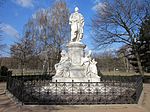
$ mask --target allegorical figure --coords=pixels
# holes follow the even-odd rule
[[[92,56],[92,51],[90,50],[88,54],[84,57],[83,56],[81,65],[84,67],[85,71],[85,75],[88,77],[95,77],[99,78],[97,74],[97,67],[96,66],[97,62],[93,59],[92,60],[91,54]]]
[[[69,75],[69,73],[68,72],[70,71],[68,71],[70,66],[70,61],[68,56],[65,50],[62,50],[61,54],[61,58],[59,63],[55,64],[55,68],[56,72],[55,77],[63,77]]]
[[[84,21],[84,17],[78,12],[79,10],[77,6],[75,9],[75,12],[71,14],[70,18],[69,19],[69,24],[71,24],[71,41],[74,42],[79,42],[83,37],[83,31]]]

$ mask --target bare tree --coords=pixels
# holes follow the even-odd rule
[[[25,27],[25,31],[23,32],[29,32],[28,38],[33,38],[31,39],[35,41],[35,46],[36,46],[38,50],[42,50],[47,49],[46,46],[48,46],[57,49],[62,49],[62,45],[68,40],[69,36],[69,32],[70,28],[68,22],[69,24],[69,11],[66,5],[66,3],[60,0],[54,3],[53,6],[48,9],[41,9],[34,14],[33,16],[26,25]]]
[[[123,43],[128,45],[131,46],[134,51],[137,61],[140,73],[141,74],[143,75],[143,72],[137,47],[135,44],[135,40],[138,39],[139,30],[139,26],[140,27],[144,17],[150,14],[149,9],[148,10],[150,2],[149,1],[133,0],[114,0],[112,1],[105,1],[99,5],[98,6],[96,9],[96,14],[92,21],[93,35],[94,35],[93,38],[94,39],[97,46],[99,47],[108,45],[116,43]]]
[[[24,38],[20,41],[22,42],[16,43],[16,44],[11,46],[10,51],[11,49],[11,56],[19,61],[20,67],[22,71],[21,74],[22,72],[22,76],[24,71],[22,70],[26,69],[26,65],[29,61],[30,60],[32,59],[33,53],[33,46],[32,41],[28,40],[28,38]]]
[[[61,0],[57,1],[49,8],[47,9],[41,9],[37,11],[24,27],[23,36],[24,34],[23,40],[27,40],[31,41],[28,43],[34,46],[30,47],[29,47],[36,58],[36,56],[42,57],[42,59],[44,62],[44,64],[49,66],[56,63],[56,60],[59,60],[60,56],[60,52],[63,47],[63,46],[68,39],[70,34],[69,32],[70,28],[68,22],[69,24],[69,10],[65,2]],[[28,56],[28,49],[26,53],[26,51],[24,51],[24,47],[22,47],[22,45],[24,46],[24,41],[20,41],[22,42],[16,44],[17,46],[17,48],[21,49],[21,50],[24,55],[25,52]],[[25,57],[21,59],[25,59],[27,57]],[[54,61],[54,62],[52,61],[53,59]]]
[[[106,51],[102,53],[98,53],[94,55],[95,58],[98,63],[97,64],[98,71],[101,72],[105,71],[108,72],[113,71],[117,69],[120,71],[125,71],[124,63],[123,63],[121,59],[117,54],[115,51]]]
[[[133,56],[132,55],[131,53],[132,49],[130,46],[126,45],[124,46],[122,46],[117,52],[118,57],[120,58],[124,65],[126,72],[130,72],[128,71],[132,70],[133,67],[132,66],[130,63],[129,57]]]

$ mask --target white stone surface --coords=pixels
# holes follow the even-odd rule
[[[83,43],[79,42],[71,42],[67,45],[68,49],[68,54],[73,65],[81,65],[81,59],[84,55],[84,48],[86,47]]]
[[[85,56],[85,54],[84,50],[86,46],[81,42],[79,41],[82,39],[83,35],[83,29],[84,21],[82,16],[79,12],[78,14],[78,8],[75,8],[75,13],[71,14],[70,18],[71,30],[71,41],[67,44],[68,50],[68,52],[67,52],[63,50],[61,53],[61,58],[60,62],[55,65],[56,73],[54,77],[52,79],[53,82],[56,82],[57,79],[57,82],[73,82],[71,81],[78,82],[89,82],[87,81],[94,82],[98,82],[100,81],[100,77],[97,74],[97,70],[96,63],[97,63],[92,57],[92,51],[88,51],[90,52]],[[75,28],[76,27],[78,28]]]
[[[75,9],[75,12],[71,14],[70,18],[69,19],[69,23],[71,26],[71,41],[74,42],[79,42],[83,37],[83,31],[84,21],[84,17],[82,16],[83,15],[78,12],[79,10],[77,6]]]
[[[66,77],[60,78],[62,77],[56,77],[58,78],[54,78],[53,81],[54,82],[56,82],[57,79],[57,82],[100,82],[100,76],[99,78],[95,78],[83,77],[85,78],[81,77],[70,77],[64,78]]]
[[[67,51],[62,50],[61,54],[61,58],[59,62],[60,63],[55,64],[55,67],[56,73],[54,77],[63,77],[67,76],[68,78],[69,74],[69,71],[68,73],[71,63],[67,53],[65,52]]]

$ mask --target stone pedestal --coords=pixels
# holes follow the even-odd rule
[[[81,59],[84,55],[84,48],[86,47],[83,43],[79,42],[71,42],[67,45],[68,49],[68,54],[70,59],[72,63],[72,65],[76,66],[74,65],[76,65],[80,66],[81,64]]]
[[[85,71],[85,70],[80,64],[80,68],[77,64],[76,66],[71,66],[69,71],[69,75],[67,76],[60,77],[56,77],[54,76],[52,80],[54,82],[56,82],[57,79],[57,82],[100,82],[100,77],[98,76],[94,77],[86,76]]]
[[[55,81],[60,82],[100,82],[100,77],[98,78],[93,78],[83,77],[85,78],[81,77],[83,78],[79,77],[56,77],[58,78],[53,78],[52,82],[57,82]]]
[[[64,63],[60,63],[60,66],[62,66],[57,68],[61,68],[60,71],[61,71],[60,74],[55,75],[52,79],[53,82],[73,82],[71,81],[76,82],[98,82],[100,81],[100,77],[97,74],[97,69],[96,67],[95,64],[94,64],[95,67],[93,67],[92,66],[93,66],[92,64],[90,70],[92,69],[93,70],[89,73],[88,69],[87,71],[88,64],[93,63],[92,59],[91,61],[90,59],[88,63],[88,61],[83,64],[83,59],[85,60],[84,50],[86,46],[83,43],[79,42],[71,42],[66,46],[68,47],[68,51],[67,55],[70,63],[69,67],[66,68],[65,61]],[[87,57],[85,58],[88,59]],[[94,73],[93,71],[94,69]]]

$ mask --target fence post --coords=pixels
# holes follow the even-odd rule
[[[11,75],[10,77],[8,74],[7,78],[6,82],[7,81],[6,85],[6,89],[9,90],[9,84]]]
[[[87,100],[89,105],[91,102],[91,97],[90,99],[91,95],[89,94],[91,94],[90,81],[89,79],[88,82],[88,99],[90,100]]]
[[[122,95],[122,83],[124,83],[122,79],[123,79],[119,73],[119,85],[120,91],[119,89],[120,95],[121,97]],[[121,105],[122,101],[116,103],[120,103]],[[126,97],[126,96],[125,95],[125,97]]]
[[[24,77],[22,75],[22,90],[21,88],[22,92],[21,90],[22,100],[22,106],[24,103]]]
[[[72,102],[73,100],[73,94],[74,88],[73,90],[74,84],[74,80],[72,80]]]
[[[55,88],[56,86],[55,93],[56,93],[55,96],[56,94],[55,99],[55,104],[57,104],[57,79],[56,81]]]
[[[135,103],[138,103],[138,101],[142,92],[143,88],[143,77],[141,76],[137,78],[136,81],[135,86],[136,92],[136,96]]]

